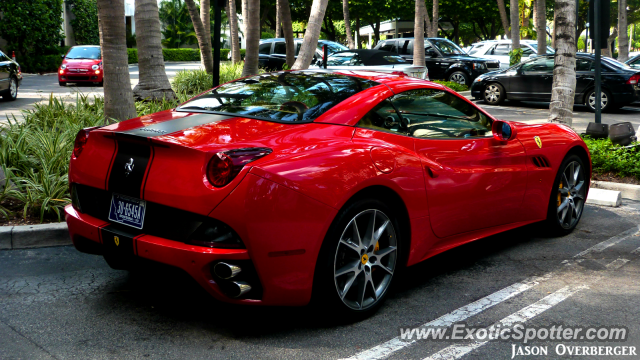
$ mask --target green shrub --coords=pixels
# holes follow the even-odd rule
[[[638,147],[632,148],[626,148],[614,144],[608,139],[593,139],[587,136],[583,136],[591,155],[593,173],[612,173],[622,177],[630,176],[640,180],[640,154]]]
[[[137,49],[128,48],[127,50],[128,58],[128,64],[133,64],[138,63]]]
[[[457,92],[467,91],[469,88],[468,86],[459,84],[454,82],[437,80],[432,80],[432,82],[440,84],[450,88],[451,89]]]
[[[165,61],[200,61],[200,49],[183,48],[178,49],[163,49],[163,56]]]
[[[212,76],[204,70],[184,70],[178,72],[172,81],[172,87],[177,94],[183,93],[193,95],[199,94],[211,88],[212,82]],[[232,64],[231,62],[221,63],[220,72],[220,83],[222,84],[242,77],[243,63]],[[265,71],[260,70],[261,73]]]
[[[20,64],[22,72],[29,73],[35,73],[54,72],[58,69],[62,62],[62,59],[60,55],[41,55],[39,56],[29,56],[25,57],[21,56],[16,56],[16,61]]]

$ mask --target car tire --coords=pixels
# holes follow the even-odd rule
[[[404,250],[402,240],[402,234],[396,212],[382,201],[372,199],[360,199],[349,204],[337,215],[324,240],[316,266],[312,303],[318,308],[319,312],[343,319],[356,320],[370,316],[382,305],[402,267]],[[375,239],[372,234],[378,234],[375,244],[370,240]],[[353,239],[360,235],[358,245]],[[366,231],[371,224],[374,231]]]
[[[606,90],[602,89],[601,100],[603,104],[601,108],[602,112],[608,111],[614,109],[613,100],[610,93]],[[595,89],[591,89],[586,95],[584,103],[587,107],[590,112],[595,112]]]
[[[497,83],[489,83],[485,88],[483,92],[483,97],[486,103],[493,105],[499,105],[505,100],[506,94],[503,86]]]
[[[12,77],[11,76],[10,84],[9,88],[5,91],[2,93],[2,97],[6,100],[9,101],[13,101],[17,99],[18,93],[18,83],[16,78]]]
[[[580,221],[583,212],[587,194],[588,185],[590,180],[587,169],[582,158],[574,154],[569,154],[562,162],[556,175],[549,200],[546,223],[545,227],[550,236],[563,236],[572,232]]]
[[[469,75],[462,71],[455,71],[448,76],[448,81],[457,83],[463,85],[469,86],[470,84],[470,79]]]
[[[68,86],[67,85],[67,83],[65,82],[60,82],[59,80],[59,86],[64,87]]]

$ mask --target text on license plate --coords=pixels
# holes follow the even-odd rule
[[[109,220],[140,229],[142,229],[146,207],[146,201],[118,194],[113,194],[110,209]]]

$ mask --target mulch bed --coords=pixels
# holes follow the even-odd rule
[[[628,176],[623,177],[613,173],[609,172],[610,173],[593,173],[592,178],[593,180],[620,183],[636,185],[640,185],[640,180],[634,177]]]
[[[0,204],[0,205],[14,213],[8,220],[0,215],[0,226],[10,226],[33,225],[53,223],[58,223],[58,218],[49,218],[45,217],[41,223],[39,216],[33,216],[29,213],[26,219],[22,217],[23,207],[19,204],[15,203],[11,201],[7,201]],[[64,221],[64,216],[61,220]]]

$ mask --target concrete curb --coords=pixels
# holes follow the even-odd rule
[[[591,188],[589,192],[586,202],[586,204],[598,205],[602,206],[617,207],[621,205],[622,201],[621,196],[621,192],[619,191]]]
[[[13,249],[20,249],[41,247],[71,245],[72,244],[66,222],[58,223],[34,225],[16,226],[0,226],[0,250]]]
[[[621,193],[622,198],[634,200],[640,200],[640,185],[636,185],[610,182],[591,180],[591,188],[611,190],[622,192]]]

